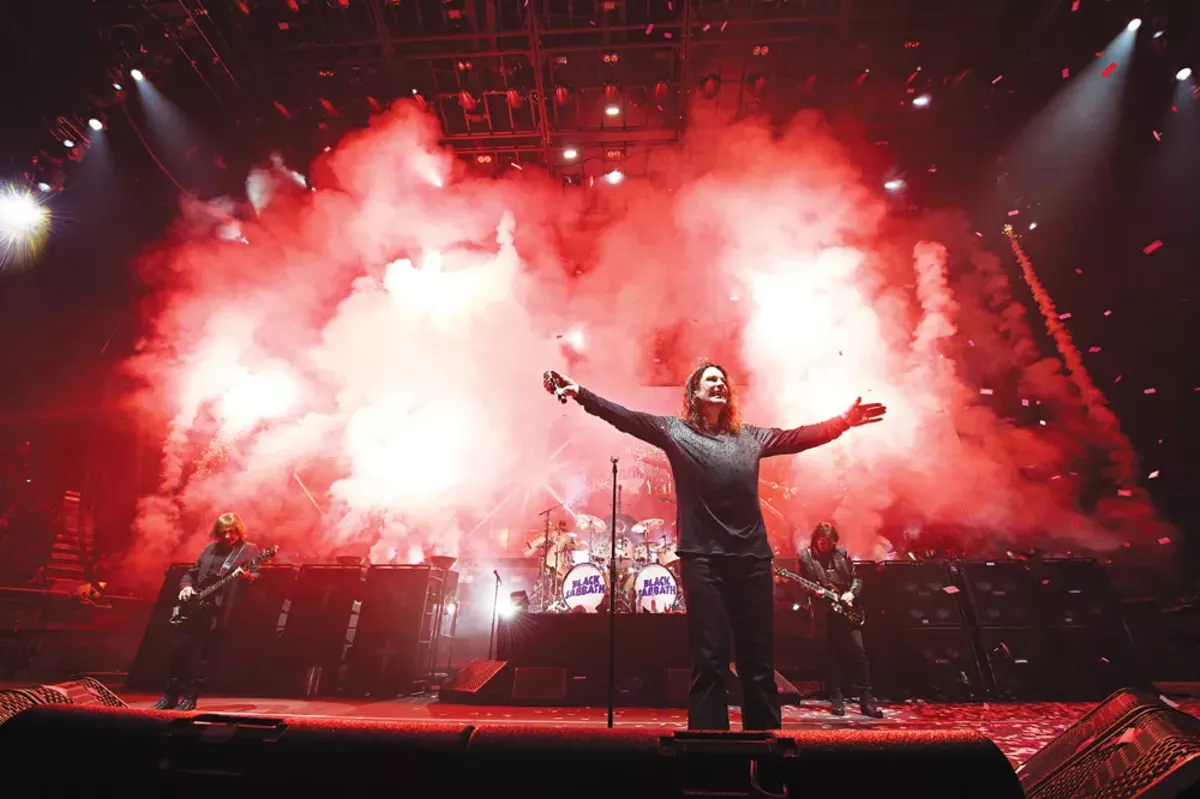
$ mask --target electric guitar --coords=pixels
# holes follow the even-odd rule
[[[807,592],[812,595],[828,602],[832,610],[841,615],[856,627],[862,627],[865,623],[865,615],[861,609],[841,602],[839,593],[814,582],[806,579],[786,569],[778,567],[774,569],[776,574],[797,583]]]
[[[181,601],[173,608],[172,615],[170,619],[170,624],[181,624],[206,612],[215,604],[213,598],[222,588],[235,579],[243,572],[260,565],[275,556],[278,548],[273,546],[231,571],[225,576],[217,578],[190,596],[187,600]]]

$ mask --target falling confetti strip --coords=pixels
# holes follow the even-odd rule
[[[1119,489],[1117,493],[1122,497],[1132,497],[1134,492],[1130,489]],[[1129,546],[1128,542],[1126,545]]]
[[[1148,255],[1151,254],[1163,246],[1163,242],[1160,240],[1156,240],[1144,248],[1143,252]]]
[[[1070,69],[1065,67],[1062,71],[1062,78],[1067,80],[1070,76]]]
[[[1161,545],[1168,545],[1172,540],[1168,537],[1163,537],[1158,539],[1158,543]]]
[[[1060,314],[1058,318],[1061,320],[1065,320],[1069,319],[1073,316],[1070,312],[1068,312]]]
[[[1117,62],[1112,62],[1106,67],[1102,73],[1102,77],[1107,78],[1116,72],[1118,68]]]
[[[1123,376],[1119,375],[1115,378],[1114,383],[1118,383],[1122,381],[1122,377]]]
[[[1072,12],[1075,12],[1079,10],[1081,2],[1081,0],[1074,0],[1071,9]]]
[[[1097,353],[1101,351],[1101,347],[1097,346],[1093,346],[1088,349],[1089,354],[1090,353]]]
[[[998,76],[992,81],[992,85],[996,85],[997,84],[1004,79],[1004,75],[1002,74]]]
[[[1160,474],[1160,470],[1154,470],[1148,474],[1148,479],[1153,479],[1157,478]]]
[[[1148,389],[1144,389],[1143,393],[1147,395],[1157,394],[1156,393],[1156,388],[1146,388]]]
[[[1021,213],[1020,210],[1015,209],[1008,212],[1008,216],[1011,217],[1019,215]]]
[[[979,391],[980,394],[989,396],[994,395],[994,390],[989,388],[981,388]]]
[[[945,593],[949,595],[953,595],[958,594],[960,590],[956,586],[950,585],[951,586],[946,586],[942,589]]]
[[[1021,402],[1024,407],[1029,407],[1030,403],[1028,399],[1022,399]]]
[[[1106,310],[1103,315],[1106,317],[1111,316],[1113,312],[1110,310]]]
[[[1162,141],[1162,137],[1160,133],[1156,130],[1152,132],[1154,137],[1157,141]]]

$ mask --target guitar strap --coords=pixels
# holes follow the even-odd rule
[[[245,543],[244,540],[237,549],[231,551],[230,553],[219,570],[217,576],[219,578],[224,577],[228,572],[238,556],[241,554],[245,547]]]

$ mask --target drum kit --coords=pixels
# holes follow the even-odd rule
[[[525,556],[539,559],[540,569],[530,610],[549,612],[599,612],[615,599],[615,611],[622,613],[684,613],[683,593],[680,588],[679,559],[674,524],[655,517],[638,521],[626,515],[617,515],[616,553],[612,553],[610,522],[596,516],[571,512],[573,524],[564,521],[552,528],[547,520],[546,529],[535,533],[527,540]],[[613,591],[609,583],[614,556],[617,590]]]

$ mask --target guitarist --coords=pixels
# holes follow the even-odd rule
[[[827,684],[833,715],[845,716],[843,674],[848,671],[854,688],[859,692],[861,714],[873,718],[882,718],[883,714],[877,705],[870,689],[867,658],[861,630],[840,614],[832,612],[826,602],[810,599],[816,638],[824,631]],[[820,523],[812,532],[809,545],[799,555],[799,573],[808,580],[835,589],[843,605],[855,606],[861,593],[862,583],[857,577],[855,567],[846,548],[838,544],[838,532],[832,524]]]
[[[237,569],[239,579],[232,581],[214,596],[214,605],[191,616],[176,628],[172,649],[166,694],[153,708],[186,711],[194,710],[207,676],[207,670],[241,588],[242,582],[251,582],[258,578],[258,565],[253,565],[242,571],[241,566],[259,555],[259,547],[245,540],[246,528],[236,513],[224,513],[215,520],[210,531],[211,542],[202,552],[193,566],[183,576],[180,583],[179,601],[185,602],[192,598],[197,590]]]

